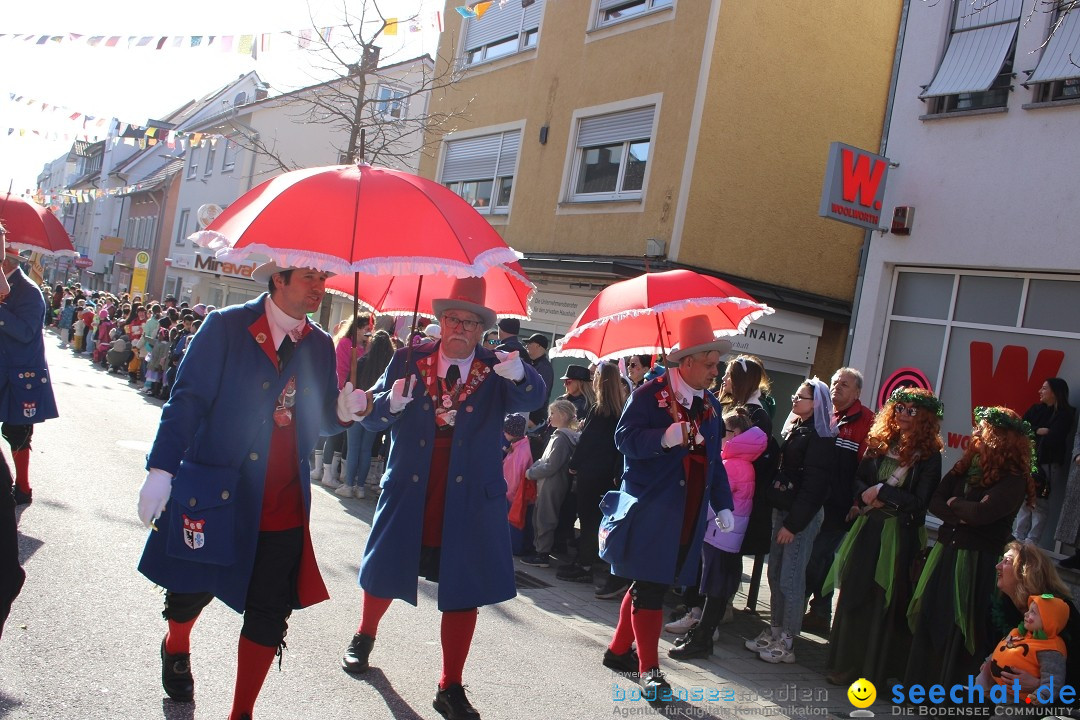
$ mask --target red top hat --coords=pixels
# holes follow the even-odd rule
[[[722,356],[731,350],[731,344],[728,340],[716,338],[707,315],[695,315],[682,318],[679,325],[679,341],[667,355],[667,361],[678,362],[686,356],[700,352],[718,351]]]
[[[485,306],[486,282],[482,277],[467,277],[455,279],[448,298],[432,300],[432,308],[436,319],[440,319],[445,311],[453,309],[464,310],[475,314],[481,318],[485,328],[490,328],[496,324],[496,313]]]

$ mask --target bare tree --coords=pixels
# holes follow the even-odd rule
[[[464,75],[454,62],[434,62],[428,55],[411,67],[405,67],[411,59],[383,56],[381,46],[394,23],[398,33],[407,32],[411,24],[423,22],[420,17],[388,18],[380,7],[380,0],[361,0],[360,14],[351,14],[346,6],[342,7],[343,22],[333,26],[331,33],[323,34],[312,19],[312,30],[296,34],[297,43],[311,53],[312,78],[330,76],[330,80],[279,95],[271,100],[289,108],[289,115],[294,123],[327,125],[339,131],[348,131],[348,141],[341,147],[333,146],[342,161],[364,161],[398,168],[434,142],[425,131],[429,128],[437,128],[463,115],[467,104],[448,110],[433,109],[426,101],[434,93],[454,85]],[[226,120],[234,134],[232,139],[242,147],[267,158],[282,172],[298,168],[278,150],[276,139],[261,137],[239,122]],[[392,88],[392,94],[382,98],[372,95],[371,88]],[[401,79],[402,72],[410,73],[406,82]]]

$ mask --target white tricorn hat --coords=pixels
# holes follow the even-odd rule
[[[299,269],[298,267],[282,267],[272,260],[257,266],[252,272],[251,277],[254,281],[265,285],[274,274],[290,270]],[[329,277],[335,273],[320,270],[319,272],[325,272]]]
[[[480,317],[485,329],[493,327],[496,323],[496,313],[484,306],[486,294],[486,281],[481,277],[456,278],[453,284],[448,298],[436,299],[432,301],[432,308],[436,319],[440,319],[445,311],[453,309],[464,310],[475,314]]]
[[[705,315],[695,315],[682,318],[679,325],[679,340],[668,353],[666,357],[669,362],[678,362],[686,356],[700,352],[716,351],[723,355],[729,352],[732,346],[728,340],[715,337],[709,318]]]

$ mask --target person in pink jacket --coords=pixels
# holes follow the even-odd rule
[[[528,438],[525,437],[526,419],[523,415],[512,414],[506,416],[503,427],[505,439],[510,446],[503,460],[503,473],[507,486],[507,499],[509,503],[509,523],[520,531],[525,527],[527,506],[536,500],[535,482],[526,479],[525,473],[534,462]]]
[[[735,406],[724,412],[725,437],[721,451],[721,455],[733,498],[734,529],[723,533],[715,520],[715,511],[710,506],[702,551],[703,566],[699,592],[706,597],[700,622],[683,637],[675,641],[675,647],[668,652],[670,657],[680,660],[709,657],[713,648],[713,634],[740,583],[742,574],[742,558],[740,551],[752,509],[755,486],[755,471],[752,463],[766,450],[768,438],[764,432],[753,424],[748,409],[744,406]]]

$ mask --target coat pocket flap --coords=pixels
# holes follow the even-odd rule
[[[178,559],[223,566],[232,565],[235,561],[237,537],[235,495],[241,472],[236,469],[183,461],[174,479],[168,514],[166,548],[169,555]]]
[[[599,507],[604,517],[612,521],[618,521],[624,519],[638,501],[637,498],[628,494],[613,490],[606,493],[600,503]]]

